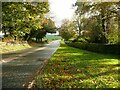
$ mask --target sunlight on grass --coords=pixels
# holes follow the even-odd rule
[[[118,85],[119,82],[118,77],[118,71],[119,67],[118,60],[117,56],[107,55],[100,54],[94,53],[87,51],[82,50],[67,46],[62,41],[60,47],[57,51],[52,57],[48,63],[45,68],[44,73],[41,77],[43,83],[43,87],[46,88],[116,88],[120,87]],[[38,81],[39,83],[39,80]]]
[[[22,50],[23,49],[30,48],[32,47],[27,44],[14,44],[6,45],[6,43],[5,42],[1,42],[0,45],[1,46],[0,49],[0,53],[8,52],[13,51]],[[5,43],[5,44],[4,45],[4,43]]]
[[[61,39],[61,36],[53,35],[46,35],[48,36],[44,37],[45,41],[47,38],[48,42],[54,41],[52,40],[57,40]]]

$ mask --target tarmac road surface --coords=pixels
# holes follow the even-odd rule
[[[3,90],[5,88],[23,88],[23,84],[27,83],[31,81],[32,81],[32,80],[36,74],[36,72],[40,70],[40,68],[44,65],[44,61],[47,60],[49,60],[54,53],[58,48],[60,44],[60,40],[57,40],[50,43],[51,44],[46,44],[42,47],[38,47],[27,50],[26,51],[24,50],[20,52],[16,52],[7,54],[3,54],[3,59],[1,63],[2,63],[2,86]]]

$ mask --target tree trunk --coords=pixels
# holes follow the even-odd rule
[[[104,34],[106,32],[105,27],[105,22],[104,15],[102,15],[102,27]]]
[[[3,32],[6,37],[7,33],[4,25],[1,30],[3,29]]]
[[[119,39],[118,44],[120,44],[120,4],[118,7],[119,11],[118,9],[118,37]]]
[[[40,42],[42,42],[42,38],[41,37]]]
[[[102,43],[106,43],[106,35],[105,22],[105,17],[104,10],[102,8],[101,14],[101,18],[102,22],[101,20],[102,25],[103,33]]]
[[[78,31],[78,37],[76,39],[78,40],[81,35],[81,27],[80,22],[81,18],[80,20],[81,16],[80,15],[78,21],[77,19]]]
[[[109,17],[110,13],[108,12],[107,12],[106,25],[106,30],[107,36],[109,34],[110,30],[110,18]]]

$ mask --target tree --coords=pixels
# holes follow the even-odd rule
[[[55,25],[54,21],[53,21],[49,18],[50,19],[44,18],[42,21],[41,28],[33,27],[33,28],[28,36],[29,36],[29,39],[34,38],[36,39],[36,42],[42,42],[42,38],[44,38],[47,32],[48,33],[55,33],[56,32],[55,27],[56,29]]]
[[[74,23],[67,20],[64,20],[62,25],[61,26],[61,30],[59,32],[62,38],[66,40],[68,40],[73,37],[75,36],[75,32]]]
[[[45,18],[45,19],[42,25],[45,31],[46,29],[46,32],[51,33],[56,33],[56,29],[55,31],[56,28],[55,23],[52,19],[48,18]]]
[[[3,18],[3,22],[2,24],[3,28],[3,32],[8,35],[19,38],[20,37],[25,38],[25,40],[31,39],[31,38],[35,36],[35,35],[32,34],[36,34],[37,30],[41,29],[42,27],[42,21],[45,17],[44,16],[48,11],[49,13],[49,6],[48,2],[39,2],[41,3],[33,2],[18,2],[20,3],[16,2],[2,2],[2,6],[3,12],[2,11]]]
[[[116,21],[117,21],[117,16],[118,18],[116,11],[117,13],[116,5],[118,4],[114,2],[103,2],[89,3],[81,2],[77,2],[76,4],[77,8],[76,11],[76,15],[79,19],[80,18],[80,20],[78,19],[76,20],[79,20],[80,24],[79,22],[78,28],[81,27],[79,31],[80,31],[79,33],[86,30],[88,31],[89,30],[93,33],[93,36],[91,36],[91,38],[94,37],[94,36],[98,38],[95,40],[96,44],[99,40],[99,42],[104,43],[108,43],[110,39],[109,40],[109,36],[112,29],[114,31],[112,27],[115,27],[113,26],[117,27],[118,25]],[[95,34],[96,32],[96,35],[94,35]],[[114,38],[116,38],[115,36]],[[97,39],[97,42],[96,41]]]
[[[82,23],[83,16],[84,16],[86,12],[88,12],[90,7],[92,7],[88,4],[90,3],[80,2],[81,3],[77,2],[76,1],[75,6],[77,6],[77,8],[75,12],[77,17],[76,19],[76,23],[78,27],[78,37],[76,38],[78,38],[81,36],[82,26],[83,21]]]

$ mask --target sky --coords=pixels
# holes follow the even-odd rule
[[[67,19],[71,19],[73,16],[75,10],[72,6],[72,4],[73,4],[77,1],[75,0],[49,0],[50,8],[50,16],[54,18],[53,19],[55,22],[56,26],[60,26],[62,24],[62,20]]]

